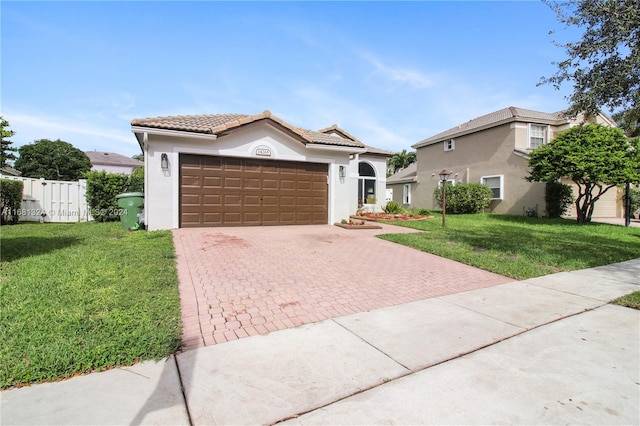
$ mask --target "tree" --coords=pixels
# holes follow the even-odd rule
[[[140,161],[144,161],[144,154],[135,154],[137,155],[133,155],[132,158]]]
[[[23,176],[28,177],[70,181],[76,180],[83,177],[85,173],[91,169],[91,164],[89,159],[84,152],[76,148],[69,143],[59,140],[52,141],[47,139],[39,139],[30,144],[22,146],[18,149],[19,157],[15,163],[15,167],[22,172]]]
[[[407,167],[413,163],[417,160],[415,152],[407,152],[405,148],[401,151],[394,154],[390,159],[388,163],[388,173],[392,174]]]
[[[557,90],[566,81],[572,81],[574,92],[568,99],[571,105],[565,113],[568,117],[575,117],[579,114],[594,115],[605,106],[612,112],[618,110],[632,116],[637,124],[640,114],[640,107],[638,90],[640,86],[640,5],[638,0],[572,0],[564,1],[543,0],[555,11],[559,21],[568,27],[573,26],[585,29],[581,41],[562,44],[555,43],[564,48],[568,56],[566,60],[554,64],[558,66],[557,72],[552,76],[547,78],[543,77],[539,84],[552,84]]]
[[[0,167],[2,168],[8,166],[8,161],[17,159],[14,153],[18,150],[11,146],[13,142],[7,139],[15,135],[15,132],[6,128],[9,127],[9,123],[0,115],[0,142],[1,146],[0,161]]]
[[[609,127],[599,124],[588,124],[571,128],[559,134],[555,139],[531,152],[529,161],[530,175],[525,179],[529,181],[546,182],[556,181],[563,177],[570,179],[578,186],[578,194],[575,203],[578,223],[590,223],[595,204],[602,195],[612,188],[627,182],[640,182],[640,138],[627,139],[621,129]]]
[[[623,129],[628,137],[636,137],[640,136],[640,115],[635,111],[631,110],[627,110],[615,114],[612,116],[619,128]]]

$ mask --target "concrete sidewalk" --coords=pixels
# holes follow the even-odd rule
[[[269,424],[280,422],[299,424],[569,424],[640,424],[640,313],[635,310],[607,304],[610,300],[640,289],[640,259],[579,271],[561,273],[360,313],[185,352],[157,363],[150,362],[55,382],[1,392],[0,424]]]

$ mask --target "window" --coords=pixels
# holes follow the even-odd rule
[[[374,168],[368,163],[364,162],[359,162],[359,169],[358,192],[358,205],[361,206],[364,204],[376,204],[376,176]]]
[[[456,183],[455,179],[453,178],[451,178],[446,181],[448,184],[455,185]],[[443,181],[439,180],[437,185],[440,189],[442,186],[442,182]]]
[[[454,139],[449,139],[444,141],[444,151],[453,151],[455,148],[455,143]]]
[[[503,175],[496,175],[494,176],[485,176],[481,177],[481,183],[486,186],[487,186],[492,190],[493,194],[492,199],[497,200],[503,200]]]
[[[403,189],[403,204],[407,204],[405,205],[411,204],[411,184],[404,184]]]
[[[529,124],[529,144],[528,149],[534,149],[538,148],[547,142],[548,130],[549,126],[543,125]]]

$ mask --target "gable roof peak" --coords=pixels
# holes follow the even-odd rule
[[[489,113],[470,120],[457,126],[428,138],[421,141],[411,147],[416,148],[433,144],[448,139],[453,138],[510,122],[521,120],[530,122],[549,123],[558,123],[566,120],[561,113],[548,113],[511,106]]]

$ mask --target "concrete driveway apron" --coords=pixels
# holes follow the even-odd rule
[[[390,225],[382,225],[382,229],[368,230],[348,230],[329,225],[303,226],[217,228],[190,228],[173,230],[173,237],[176,249],[183,327],[183,349],[188,350],[328,319],[434,297],[502,284],[514,280],[377,238],[377,234],[415,232],[411,229]]]

